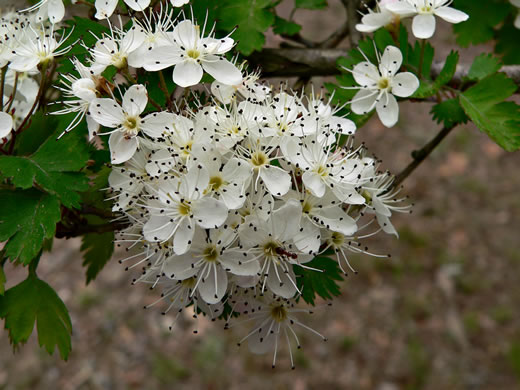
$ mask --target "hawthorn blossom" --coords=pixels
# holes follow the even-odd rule
[[[62,0],[40,0],[39,2],[32,6],[19,12],[29,12],[38,11],[35,16],[35,20],[40,23],[46,21],[48,18],[53,25],[59,22],[64,18],[65,14],[65,7]]]
[[[439,17],[447,22],[456,24],[467,20],[470,17],[465,13],[449,6],[453,0],[405,0],[391,3],[386,5],[387,10],[403,17],[413,16],[412,31],[415,37],[419,39],[430,39],[434,34],[436,26],[436,21],[435,16]]]
[[[354,113],[362,115],[367,114],[375,108],[380,119],[386,127],[392,127],[397,123],[399,115],[399,108],[395,96],[402,97],[409,97],[416,91],[419,86],[419,80],[415,75],[409,72],[398,72],[401,66],[403,58],[400,50],[393,46],[387,46],[379,61],[378,67],[367,61],[358,63],[351,72],[355,80],[361,87],[352,87],[352,89],[360,89],[351,102],[351,108]]]
[[[96,122],[103,126],[115,129],[109,132],[110,136],[109,140],[112,162],[116,164],[124,162],[130,159],[135,153],[139,145],[138,135],[141,131],[149,137],[156,138],[161,137],[163,134],[172,132],[172,114],[166,112],[152,113],[143,118],[140,117],[141,113],[145,110],[148,100],[146,89],[143,85],[134,85],[127,90],[123,97],[122,106],[113,99],[107,98],[96,98],[91,101],[89,114]]]
[[[186,4],[188,4],[190,0],[170,0],[170,4],[171,3],[173,7],[181,7]]]
[[[355,25],[358,31],[368,33],[373,32],[381,28],[389,25],[393,23],[399,22],[400,16],[397,14],[388,10],[387,5],[393,3],[400,1],[398,0],[380,0],[376,2],[376,6],[375,10],[371,10],[361,18],[361,23]]]
[[[236,85],[242,82],[242,75],[239,69],[232,63],[222,56],[233,48],[234,40],[228,37],[220,39],[209,37],[201,37],[200,26],[196,25],[190,20],[184,20],[175,27],[172,33],[167,35],[169,41],[168,45],[155,48],[149,52],[144,68],[149,71],[158,71],[174,65],[173,82],[182,87],[188,87],[198,84],[202,78],[204,70],[218,81],[230,85]]]
[[[234,85],[228,85],[215,80],[211,85],[211,92],[219,101],[225,104],[231,103],[232,99],[236,97],[237,94],[248,101],[256,103],[257,102],[263,102],[267,97],[271,91],[271,88],[265,85],[258,83],[259,75],[258,73],[245,74],[241,83]]]
[[[106,19],[111,17],[114,12],[118,2],[118,0],[96,0],[95,3],[96,12],[95,17],[98,19]],[[147,8],[150,4],[150,0],[124,0],[125,4],[133,10],[137,12],[141,12]]]

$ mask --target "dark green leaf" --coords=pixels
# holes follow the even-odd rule
[[[421,45],[417,40],[413,48],[410,46],[408,50],[408,62],[403,65],[407,66],[411,65],[413,69],[417,76],[419,76],[419,69],[421,54],[422,51],[423,53],[422,71],[420,72],[424,78],[430,80],[431,78],[431,68],[433,63],[434,55],[435,51],[432,45],[428,41],[424,45],[424,50]]]
[[[88,234],[82,237],[82,242],[81,249],[84,253],[84,257],[83,266],[87,267],[86,274],[86,282],[87,284],[94,280],[98,274],[103,268],[112,256],[114,249],[114,232],[108,232],[107,233],[99,234],[94,233]]]
[[[464,47],[487,42],[494,38],[494,27],[504,20],[510,11],[510,6],[507,2],[500,0],[488,0],[484,1],[466,0],[455,0],[452,6],[455,8],[467,13],[469,15],[469,19],[463,23],[455,24],[453,28],[457,36],[457,43]]]
[[[6,277],[5,272],[2,265],[1,267],[0,265],[0,296],[4,295],[5,289]]]
[[[24,264],[29,264],[41,249],[44,239],[48,239],[54,236],[56,225],[61,216],[59,200],[54,196],[33,189],[22,191],[23,190],[10,191],[4,190],[0,192],[0,234],[0,242],[8,241],[4,248],[6,256],[12,261],[18,261]]]
[[[455,74],[457,65],[459,60],[459,53],[455,51],[451,51],[447,58],[441,71],[438,76],[435,80],[435,85],[439,88],[444,85],[448,84],[452,79]]]
[[[294,271],[297,276],[297,283],[298,287],[302,293],[301,297],[307,304],[315,305],[316,294],[324,299],[331,299],[336,296],[340,296],[340,288],[336,282],[343,280],[342,273],[338,265],[337,261],[328,257],[316,257],[310,262],[305,265],[317,269],[324,271],[321,272],[305,269],[301,267],[295,266]]]
[[[238,42],[237,49],[245,55],[250,55],[253,51],[262,49],[265,42],[265,33],[270,26],[274,23],[275,17],[269,10],[271,4],[271,0],[221,0],[218,9],[218,13],[220,21],[219,27],[230,30],[239,25],[232,37]]]
[[[433,106],[431,111],[433,115],[433,119],[437,121],[437,123],[442,123],[444,127],[449,128],[461,123],[467,123],[468,119],[469,119],[460,105],[459,100],[457,99],[449,99]]]
[[[290,36],[296,34],[301,30],[302,26],[298,24],[279,17],[275,15],[275,20],[273,28],[274,33],[281,35],[286,35]]]
[[[487,53],[483,53],[476,57],[471,66],[467,78],[473,81],[478,81],[483,79],[497,72],[501,67],[500,61],[498,59]]]
[[[60,128],[56,129],[58,122],[55,118],[48,118],[44,125],[53,130],[51,134],[35,153],[29,156],[0,156],[0,173],[5,177],[10,178],[14,186],[25,189],[32,187],[36,184],[51,194],[57,196],[66,207],[79,207],[80,195],[75,191],[85,191],[88,187],[88,181],[84,174],[77,172],[85,166],[89,158],[86,138],[79,132],[72,132],[64,136],[59,140],[55,140],[61,132]]]
[[[296,8],[317,9],[321,9],[327,6],[327,0],[295,0],[295,6]]]
[[[48,284],[31,274],[25,281],[7,290],[4,296],[0,296],[0,317],[5,318],[5,328],[9,333],[10,340],[14,347],[27,341],[32,333],[35,323],[37,328],[39,345],[45,348],[49,354],[53,355],[56,345],[62,358],[66,361],[71,350],[71,340],[72,324],[66,307],[54,290]]]
[[[518,37],[519,31],[513,24],[513,16],[512,14],[510,20],[504,24],[501,29],[497,32],[496,37],[496,41],[495,52],[501,55],[503,63],[507,65],[516,65],[520,64],[520,57],[519,42]]]
[[[507,151],[513,151],[520,148],[520,106],[511,101],[505,102],[517,89],[516,84],[503,73],[497,73],[484,79],[460,95],[460,102],[465,112],[478,127],[487,134],[499,145]]]

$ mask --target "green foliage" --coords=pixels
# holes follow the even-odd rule
[[[433,106],[431,111],[433,115],[433,119],[437,121],[437,123],[442,123],[444,127],[450,128],[462,123],[466,123],[469,119],[462,108],[460,104],[459,99],[455,98],[453,99],[449,99],[442,102]]]
[[[8,241],[4,248],[6,257],[13,261],[18,261],[26,265],[34,259],[40,250],[45,239],[49,239],[54,236],[56,225],[61,217],[59,200],[54,196],[36,190],[31,188],[30,190],[17,190],[13,191],[5,190],[0,191],[0,230],[0,242]]]
[[[439,88],[444,85],[448,84],[452,79],[455,74],[457,65],[460,57],[458,52],[454,51],[451,51],[447,58],[441,71],[439,75],[435,80],[435,85],[439,87]]]
[[[282,18],[275,15],[275,19],[274,23],[273,28],[274,33],[281,35],[286,35],[290,36],[296,34],[301,30],[302,26],[298,24]]]
[[[53,354],[56,345],[62,358],[66,361],[71,350],[71,340],[72,324],[66,307],[54,290],[46,283],[37,277],[34,272],[30,272],[28,278],[19,284],[7,290],[4,295],[0,297],[0,317],[5,319],[5,328],[9,333],[10,340],[14,347],[26,342],[32,333],[35,323],[37,328],[39,345],[45,348],[49,354]]]
[[[469,15],[469,19],[463,23],[455,24],[453,28],[457,36],[457,43],[463,47],[484,43],[493,39],[495,33],[494,28],[503,21],[512,9],[509,3],[501,0],[489,0],[485,1],[465,0],[454,0],[453,7],[465,12]]]
[[[308,270],[301,267],[295,266],[294,271],[297,276],[297,286],[302,293],[301,296],[306,303],[313,305],[315,304],[316,294],[324,299],[331,299],[336,296],[340,296],[340,288],[336,282],[343,280],[342,273],[338,265],[337,261],[328,257],[320,257],[315,258],[310,262],[304,265],[323,271]]]
[[[237,48],[243,55],[250,55],[253,51],[262,49],[265,42],[265,33],[270,26],[274,23],[275,19],[274,15],[269,10],[272,0],[221,0],[218,8],[219,28],[231,30],[238,25],[237,29],[233,35],[233,38],[238,41]]]
[[[519,31],[513,24],[512,16],[509,21],[503,25],[501,29],[496,33],[496,38],[497,42],[495,48],[495,52],[500,55],[501,55],[503,63],[507,65],[516,65],[520,64],[520,54],[518,36]]]
[[[58,197],[66,207],[79,207],[80,195],[75,191],[83,191],[87,189],[87,180],[83,173],[76,172],[84,168],[89,157],[88,150],[85,140],[80,133],[71,133],[66,135],[57,143],[56,138],[63,130],[58,126],[59,120],[48,117],[44,124],[51,134],[41,146],[32,154],[28,156],[0,156],[0,174],[9,179],[15,187],[27,189],[37,185],[49,193]],[[33,126],[24,131],[30,132]]]
[[[326,7],[327,5],[327,0],[295,0],[295,6],[296,8],[317,9],[322,9]]]
[[[476,57],[473,62],[468,73],[467,78],[473,81],[479,81],[497,72],[501,67],[500,61],[492,55],[487,53],[483,53]]]
[[[5,292],[5,288],[6,278],[5,272],[2,265],[1,267],[0,265],[0,296],[3,296]]]
[[[497,73],[484,79],[460,95],[460,102],[465,112],[478,127],[487,134],[499,145],[507,151],[513,151],[520,148],[520,106],[511,101],[504,102],[517,90],[516,84],[503,73]]]
[[[114,241],[114,232],[108,232],[100,234],[94,233],[87,234],[82,237],[82,242],[81,249],[84,253],[84,257],[83,266],[87,267],[86,274],[86,282],[87,284],[94,280],[110,259],[114,251],[113,241]]]

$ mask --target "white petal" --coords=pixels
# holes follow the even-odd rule
[[[100,124],[93,119],[90,115],[86,115],[86,120],[88,129],[89,137],[89,141],[93,141],[92,140],[97,133],[99,132]]]
[[[439,8],[434,11],[437,16],[443,19],[448,22],[453,23],[459,23],[465,21],[469,18],[469,15],[459,10],[455,9],[451,7],[444,6]]]
[[[267,285],[270,290],[277,295],[281,297],[289,299],[293,297],[298,292],[295,286],[296,282],[295,276],[290,264],[287,272],[283,271],[282,267],[276,265],[272,262],[267,279]],[[274,268],[276,266],[276,271]]]
[[[113,128],[117,127],[123,123],[124,119],[124,114],[123,110],[114,100],[106,98],[99,98],[95,99],[91,102],[89,112],[93,119],[101,125],[104,126]]]
[[[173,81],[178,85],[182,87],[187,87],[195,85],[199,83],[203,75],[203,70],[201,66],[197,63],[191,60],[187,60],[179,63],[175,66],[173,73]]]
[[[387,46],[385,49],[381,58],[381,62],[379,67],[382,75],[385,76],[391,76],[395,75],[401,66],[403,58],[401,51],[397,47],[391,46]]]
[[[50,20],[52,24],[60,22],[63,18],[65,14],[65,7],[62,0],[49,0],[48,11],[49,20]]]
[[[229,182],[239,183],[243,183],[249,179],[251,175],[251,171],[248,166],[245,162],[237,158],[231,158],[224,167],[222,171],[222,175],[225,180]]]
[[[297,233],[294,238],[294,242],[296,246],[301,252],[310,253],[318,253],[321,241],[320,229],[311,222],[307,218],[303,218],[301,224],[301,229]]]
[[[385,233],[394,235],[397,237],[399,236],[398,233],[390,221],[390,219],[386,216],[377,214],[376,216],[378,223],[382,229]]]
[[[264,183],[271,194],[275,196],[282,196],[286,194],[289,190],[291,185],[291,177],[286,171],[279,167],[272,165],[267,165],[260,169],[259,174]]]
[[[28,57],[26,56],[15,56],[9,66],[10,69],[20,72],[28,72],[36,69],[36,68],[39,63],[39,59],[36,55]]]
[[[89,102],[96,98],[96,87],[94,81],[90,78],[82,78],[72,82],[71,89],[74,95],[88,102]]]
[[[396,96],[402,97],[406,97],[410,96],[418,89],[419,85],[419,81],[417,77],[413,73],[407,72],[398,73],[393,79],[392,86],[392,93]]]
[[[147,223],[143,227],[143,234],[146,240],[152,242],[161,242],[169,239],[172,235],[177,224],[171,222],[169,217],[159,216],[151,216]]]
[[[302,211],[300,202],[295,199],[289,199],[284,205],[272,213],[272,217],[273,235],[282,242],[291,240],[299,230]]]
[[[413,15],[417,13],[415,7],[406,0],[405,1],[401,1],[391,2],[386,4],[386,9],[394,13],[402,16],[403,17],[409,16]]]
[[[153,138],[158,138],[173,132],[173,123],[175,119],[175,115],[167,112],[160,112],[147,115],[141,122],[140,129],[147,135]]]
[[[275,322],[274,322],[269,315],[270,322],[266,318],[263,323],[257,325],[263,325],[260,329],[252,334],[248,339],[248,346],[250,351],[255,354],[263,354],[268,352],[274,348],[278,334],[274,333],[270,333],[270,330],[276,331],[277,326]]]
[[[229,104],[236,92],[236,89],[231,85],[227,85],[218,81],[214,81],[211,86],[211,91],[214,96],[221,102],[225,104]]]
[[[178,280],[184,280],[189,278],[193,276],[197,273],[199,269],[192,266],[198,259],[192,253],[188,253],[183,255],[175,256],[168,257],[164,262],[162,271],[166,276],[166,277]]]
[[[325,227],[330,230],[341,233],[347,236],[351,236],[355,234],[358,230],[357,225],[355,220],[342,210],[335,210],[329,209],[332,211],[329,213],[324,213],[320,215],[316,215],[316,217],[320,222]]]
[[[96,0],[95,3],[96,13],[95,17],[98,19],[105,19],[111,16],[115,10],[117,3],[118,0]]]
[[[252,255],[243,255],[244,252],[229,250],[224,253],[221,258],[220,261],[224,268],[225,268],[230,272],[235,275],[246,276],[253,276],[257,274],[260,270],[260,264],[258,260],[253,260],[254,256]]]
[[[0,139],[5,137],[11,133],[13,126],[13,120],[12,116],[4,112],[0,112]]]
[[[387,97],[383,96],[376,106],[377,113],[382,123],[387,127],[393,127],[397,123],[399,114],[399,109],[397,101],[395,97],[391,94],[387,94]]]
[[[375,65],[368,62],[361,62],[354,66],[352,74],[355,80],[359,85],[364,87],[368,86],[375,85],[380,78],[381,77],[378,69]]]
[[[519,7],[520,9],[520,0],[510,0],[511,4],[515,6],[515,7]]]
[[[380,13],[370,13],[363,16],[361,20],[361,24],[356,24],[356,29],[361,32],[373,32],[380,28],[385,26],[391,23],[393,19],[392,13],[388,12],[382,12]]]
[[[119,164],[129,160],[135,153],[137,149],[138,145],[138,141],[136,137],[127,138],[123,132],[119,131],[115,131],[110,135],[108,144],[110,149],[111,155],[111,162],[114,164]]]
[[[373,196],[372,199],[372,205],[374,208],[377,214],[380,214],[389,217],[391,216],[391,212],[377,196]]]
[[[515,19],[514,24],[515,27],[519,29],[520,29],[520,12]]]
[[[374,104],[376,100],[378,95],[376,91],[366,90],[367,89],[362,89],[358,91],[352,100],[351,107],[352,111],[358,115],[362,115],[366,114],[374,109],[375,104]]]
[[[233,64],[229,61],[223,57],[213,56],[207,56],[202,62],[202,66],[207,73],[208,73],[218,81],[228,85],[236,85],[242,83],[242,74],[240,70]]]
[[[188,19],[181,22],[175,27],[172,35],[177,44],[183,47],[184,50],[187,50],[195,48],[199,37],[199,32],[195,26],[193,25],[192,21]]]
[[[138,12],[142,11],[147,8],[150,4],[150,0],[124,0],[127,5],[133,10]]]
[[[138,84],[130,87],[125,93],[123,98],[122,107],[126,113],[132,116],[139,116],[145,109],[148,102],[148,99],[146,87],[143,85]]]
[[[178,255],[184,254],[190,249],[192,242],[193,237],[195,233],[195,227],[192,222],[190,218],[184,218],[179,224],[173,240],[174,252]]]
[[[228,281],[226,272],[220,265],[214,266],[210,265],[211,269],[208,276],[204,275],[204,277],[199,284],[198,290],[202,298],[206,303],[210,304],[214,304],[220,302],[220,301],[226,293]],[[202,276],[199,272],[199,277],[203,277]]]
[[[187,174],[183,178],[181,185],[181,192],[182,196],[191,199],[198,198],[203,191],[208,187],[209,183],[209,175],[208,171],[204,166],[200,165],[196,166],[195,165],[189,168]]]
[[[142,62],[144,70],[151,71],[158,71],[169,67],[178,64],[183,61],[180,49],[172,44],[172,45],[160,47],[157,47],[148,52],[145,59],[144,58]]]
[[[305,171],[302,177],[303,182],[305,186],[313,195],[317,197],[321,197],[325,194],[326,186],[322,179],[320,175],[315,172],[311,171]]]
[[[193,211],[194,217],[197,223],[202,227],[206,229],[217,228],[223,224],[227,218],[228,214],[228,210],[224,203],[213,198],[204,198],[197,201],[193,206]]]
[[[428,39],[432,37],[435,31],[436,24],[436,20],[434,15],[430,14],[418,14],[413,19],[412,26],[412,30],[415,37],[419,39]]]
[[[330,127],[331,130],[338,133],[347,135],[352,134],[354,134],[356,130],[356,124],[352,121],[346,118],[343,118],[334,116],[329,119],[328,123]]]
[[[238,209],[242,207],[246,199],[243,193],[242,187],[230,185],[220,191],[220,195],[222,200],[226,206],[230,210],[234,210]]]

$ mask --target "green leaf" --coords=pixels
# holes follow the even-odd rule
[[[32,187],[36,184],[51,194],[57,196],[66,207],[79,207],[80,195],[75,191],[83,191],[88,189],[88,181],[84,174],[77,172],[85,166],[89,157],[86,139],[78,132],[72,132],[64,136],[59,140],[55,140],[62,130],[57,124],[60,123],[54,118],[48,118],[44,125],[52,130],[58,129],[52,133],[36,152],[29,156],[0,156],[0,172],[5,178],[10,178],[14,186],[25,189]]]
[[[327,0],[295,0],[295,6],[296,8],[315,9],[322,9],[327,6]]]
[[[431,111],[433,115],[433,119],[437,121],[437,123],[442,123],[444,127],[450,128],[458,124],[462,123],[466,123],[469,119],[462,108],[457,98],[446,100],[433,106]]]
[[[6,278],[5,272],[2,265],[1,267],[0,265],[0,296],[3,296],[5,292],[5,288]]]
[[[39,345],[45,348],[49,354],[53,354],[57,345],[61,358],[66,361],[71,350],[71,340],[72,324],[66,307],[54,290],[45,282],[37,278],[35,274],[30,274],[26,280],[6,291],[4,296],[0,296],[0,317],[5,319],[5,328],[9,333],[10,340],[14,347],[27,341],[32,333],[35,323],[37,328]]]
[[[8,241],[4,248],[6,256],[12,261],[19,261],[25,265],[29,264],[41,249],[44,239],[48,239],[54,236],[56,224],[60,219],[61,215],[60,208],[60,204],[57,197],[32,189],[23,191],[21,190],[10,191],[6,190],[0,191],[0,233],[0,242]]]
[[[507,151],[513,151],[520,148],[520,106],[511,101],[505,102],[517,89],[516,84],[503,73],[497,73],[484,79],[460,95],[460,102],[465,112],[478,127],[487,134],[499,145]]]
[[[327,257],[316,257],[310,262],[305,264],[306,266],[322,270],[323,272],[316,271],[305,269],[301,267],[295,266],[294,271],[297,276],[297,285],[302,293],[301,297],[307,304],[315,305],[316,294],[324,299],[331,299],[335,296],[340,296],[340,288],[336,282],[343,280],[342,273],[338,265],[337,261]]]
[[[496,58],[490,54],[486,53],[482,53],[482,54],[476,57],[471,66],[467,76],[468,79],[474,81],[479,81],[497,72],[501,67],[500,61]]]
[[[237,48],[243,55],[250,55],[253,51],[262,49],[265,42],[265,33],[270,26],[274,23],[275,19],[274,15],[269,10],[271,4],[271,0],[221,0],[218,9],[218,13],[220,21],[219,27],[231,30],[238,25],[233,37],[238,42]]]
[[[441,71],[438,76],[435,80],[435,85],[439,88],[444,85],[448,84],[453,78],[455,74],[457,65],[459,60],[459,53],[455,51],[451,51],[447,58]]]
[[[296,34],[301,30],[302,26],[296,23],[287,20],[282,18],[275,15],[275,19],[274,23],[273,30],[275,34],[291,36]]]
[[[452,26],[457,36],[457,43],[464,47],[487,42],[494,38],[494,27],[503,21],[509,13],[511,8],[507,2],[500,0],[488,0],[484,1],[466,0],[455,0],[452,5],[455,8],[467,13],[470,18],[466,21]]]
[[[84,253],[84,257],[83,266],[87,267],[86,274],[86,283],[88,284],[97,277],[98,274],[111,258],[114,251],[114,232],[108,232],[106,233],[98,234],[94,233],[88,234],[82,237],[82,242],[81,249]]]
[[[409,46],[408,51],[408,62],[403,64],[406,66],[412,66],[414,71],[418,77],[420,72],[421,73],[424,78],[431,81],[431,69],[433,62],[435,51],[432,45],[428,42],[424,43],[424,48],[423,50],[421,45],[417,40],[414,47]],[[424,49],[422,67],[421,72],[419,69],[421,53]]]
[[[501,55],[503,63],[507,65],[516,65],[520,64],[520,54],[518,36],[519,31],[513,24],[513,16],[512,14],[509,21],[503,25],[501,29],[497,32],[496,37],[496,41],[495,52]]]

